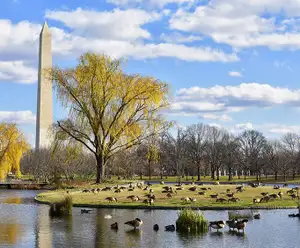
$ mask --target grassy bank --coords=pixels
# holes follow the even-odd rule
[[[72,196],[74,206],[89,207],[105,207],[128,208],[165,208],[176,209],[186,207],[209,209],[232,209],[265,208],[295,208],[297,205],[297,201],[291,199],[287,194],[288,187],[280,190],[275,190],[271,187],[261,187],[255,188],[249,187],[245,187],[246,191],[234,194],[241,200],[235,203],[229,202],[218,203],[215,199],[209,196],[217,193],[219,198],[229,199],[226,195],[226,190],[228,189],[232,192],[236,192],[234,185],[198,186],[195,192],[189,190],[188,188],[193,187],[190,185],[184,185],[184,190],[177,190],[177,194],[172,194],[172,198],[168,198],[166,193],[162,193],[164,185],[153,185],[151,188],[155,197],[154,204],[150,206],[142,201],[146,199],[145,194],[149,193],[149,190],[145,191],[145,190],[136,188],[133,192],[126,189],[118,194],[113,191],[101,191],[98,193],[83,193],[81,189],[77,189],[69,190],[69,193],[63,190],[59,190],[41,193],[37,195],[36,200],[42,203],[51,203],[59,201],[68,194]],[[270,194],[281,192],[283,192],[282,199],[277,199],[271,200],[267,203],[253,203],[253,198],[262,198],[261,192],[266,192]],[[212,189],[206,191],[206,195],[199,195],[198,192],[204,187],[209,187]],[[111,203],[104,199],[108,197],[115,197],[119,201]],[[126,197],[133,195],[140,197],[139,201],[133,201]],[[194,198],[195,202],[181,200],[186,197]],[[98,188],[95,185],[94,188]]]

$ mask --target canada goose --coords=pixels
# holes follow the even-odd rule
[[[274,184],[273,189],[280,189],[280,186],[276,185],[275,186]]]
[[[176,190],[184,190],[184,187],[177,187]]]
[[[216,202],[221,202],[222,203],[228,201],[224,198],[218,198],[217,197]]]
[[[213,198],[217,198],[218,196],[218,194],[211,194],[210,197]]]
[[[117,198],[113,197],[108,197],[104,199],[108,201],[111,202],[117,202]]]
[[[171,187],[167,186],[166,186],[162,187],[162,188],[167,191],[170,190]]]
[[[149,190],[149,186],[147,186],[142,190],[147,191]]]
[[[91,192],[87,189],[85,189],[81,191],[83,192],[81,193],[87,193]]]
[[[147,199],[146,198],[143,202],[143,203],[151,205],[154,203],[154,200],[151,198]]]
[[[118,227],[118,223],[116,222],[112,224],[111,225],[111,229],[116,229],[117,231]]]
[[[131,195],[127,197],[127,199],[131,199],[133,201],[137,201],[141,199],[139,197],[134,195]]]
[[[106,187],[101,190],[104,191],[111,191],[112,189],[112,187],[110,187],[106,186]]]
[[[261,194],[262,196],[266,196],[270,193],[266,192],[262,192]]]
[[[229,227],[229,230],[234,229],[232,230],[236,229],[236,226],[237,220],[235,219],[231,220],[226,221],[226,223]]]
[[[189,197],[190,201],[192,202],[196,202],[197,200],[198,199],[194,198]]]
[[[296,191],[300,190],[300,187],[296,187],[292,188],[292,189]]]
[[[160,192],[162,193],[165,194],[163,193],[168,193],[170,191],[166,190],[164,190]]]
[[[291,194],[290,196],[293,200],[297,198],[296,194],[292,193],[294,194]]]
[[[299,217],[300,219],[300,213],[296,214],[290,214],[287,216],[292,217]]]
[[[269,197],[273,199],[279,198],[281,197],[277,194],[270,194]]]
[[[229,193],[232,191],[229,189],[227,189],[226,192]]]
[[[156,223],[153,227],[154,232],[155,231],[158,231],[159,229],[159,225],[157,224]]]
[[[227,195],[226,193],[227,197],[234,197],[234,193],[227,193]]]
[[[225,227],[226,223],[222,220],[223,221],[217,221],[209,222],[209,228],[217,229],[218,232],[220,228],[221,229]]]
[[[166,226],[165,227],[165,231],[175,231],[175,225],[168,225]]]
[[[258,213],[259,214],[254,214],[253,218],[256,219],[260,219],[261,217],[262,216]]]
[[[154,192],[153,189],[150,189],[149,192],[152,193]]]
[[[164,181],[160,181],[160,184],[163,185],[164,185]]]
[[[233,198],[228,199],[228,202],[236,202],[240,201],[240,199],[236,197],[231,197]]]
[[[236,227],[238,231],[241,230],[243,230],[244,233],[244,230],[248,222],[248,220],[246,219],[242,219],[244,220],[239,221],[236,223]]]
[[[199,188],[204,191],[208,190],[209,189],[205,187],[201,187],[203,188]]]
[[[295,192],[292,188],[291,190],[289,190],[288,189],[287,194],[293,194]]]
[[[95,194],[96,193],[96,189],[94,188],[90,190],[92,191],[91,192]]]
[[[189,188],[190,191],[196,191],[197,190],[196,186]]]
[[[190,198],[188,197],[184,197],[180,199],[183,201],[188,202],[190,201]]]
[[[207,193],[203,191],[201,191],[197,193],[200,195],[205,195]]]
[[[128,221],[123,224],[129,225],[133,227],[135,228],[133,229],[135,229],[143,224],[143,221],[141,219],[137,218],[136,219],[129,221]]]
[[[282,187],[288,187],[288,184],[286,183],[284,183]]]
[[[265,197],[261,198],[260,202],[262,203],[263,202],[269,202],[270,198],[269,196],[263,196]]]
[[[260,203],[261,202],[261,198],[253,198],[253,203]]]
[[[169,192],[166,196],[169,198],[172,198],[172,194],[170,193]]]
[[[96,189],[98,193],[102,190],[99,188]]]
[[[115,192],[116,193],[121,193],[123,190],[119,188],[120,189],[116,189]]]
[[[215,183],[214,181],[214,185],[219,185],[220,184],[217,180]]]
[[[128,191],[132,191],[131,192],[135,190],[135,187],[131,187],[133,188],[129,188]]]
[[[88,213],[89,213],[93,210],[84,209],[81,209],[81,214]]]
[[[283,195],[283,192],[279,192],[278,195],[281,199]]]

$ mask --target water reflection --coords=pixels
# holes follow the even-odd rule
[[[0,204],[0,247],[37,247],[41,248],[60,247],[93,247],[97,248],[108,247],[116,248],[139,247],[144,248],[148,247],[157,248],[164,247],[168,248],[199,247],[228,247],[251,248],[258,247],[271,248],[300,247],[300,223],[298,218],[289,218],[288,214],[295,211],[289,210],[282,210],[260,211],[263,219],[249,221],[244,233],[228,231],[228,226],[218,232],[214,230],[203,235],[195,235],[163,231],[166,225],[175,224],[177,217],[177,211],[163,210],[152,210],[148,211],[142,210],[102,209],[93,209],[90,214],[81,214],[80,209],[74,208],[72,217],[60,219],[50,219],[48,215],[49,206],[32,204],[23,204],[23,197],[29,199],[37,192],[1,191],[0,189],[0,200],[10,204]],[[210,221],[228,218],[228,211],[204,211],[205,217]],[[135,231],[124,223],[137,217],[141,218],[145,224]],[[119,227],[118,231],[110,229],[110,225],[118,221]],[[158,232],[153,231],[153,224],[158,224],[160,228]],[[112,219],[106,219],[105,215],[111,215]]]
[[[21,227],[21,225],[19,224],[0,224],[0,244],[15,244],[17,243],[17,239],[20,237],[21,231],[20,233]]]

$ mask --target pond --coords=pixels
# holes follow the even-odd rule
[[[213,247],[224,247],[255,248],[259,247],[270,248],[300,248],[300,220],[296,218],[289,218],[287,214],[296,212],[296,210],[259,210],[262,217],[260,220],[253,220],[249,221],[244,234],[238,234],[228,231],[228,226],[218,233],[213,230],[202,236],[182,235],[175,232],[164,232],[164,225],[175,224],[177,217],[177,210],[152,210],[92,209],[91,214],[81,214],[80,208],[73,208],[73,216],[65,219],[50,219],[48,215],[49,206],[43,205],[38,205],[32,199],[39,191],[0,190],[0,247],[38,247],[42,248],[55,247],[109,247],[113,248],[122,247],[150,247],[154,248]],[[211,221],[228,219],[228,211],[203,211],[206,218]],[[137,217],[141,218],[145,222],[138,230],[134,231],[122,223]],[[119,231],[110,230],[110,224],[117,221],[119,225]],[[153,224],[158,224],[161,229],[157,232],[153,231]],[[112,219],[106,219],[106,215],[111,215]]]

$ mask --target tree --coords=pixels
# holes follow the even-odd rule
[[[23,153],[27,151],[30,147],[26,139],[22,133],[17,127],[16,124],[0,123],[0,179],[5,179],[9,172],[13,172],[17,177],[21,177],[20,162]]]
[[[225,165],[228,172],[228,181],[231,181],[233,177],[233,172],[236,167],[236,164],[238,160],[237,158],[238,156],[238,143],[237,139],[233,136],[228,134],[228,135],[225,136],[224,141],[224,157],[225,155],[224,164]]]
[[[293,180],[295,179],[297,168],[297,160],[299,151],[300,139],[299,135],[298,135],[294,133],[286,133],[282,138],[283,149],[284,149],[286,155],[289,160],[289,164],[291,169],[292,169],[292,174]]]
[[[261,172],[261,168],[260,159],[261,158],[263,149],[266,144],[266,139],[263,135],[263,134],[255,130],[246,130],[238,138],[240,150],[242,154],[242,163],[244,167],[244,175],[246,179],[246,173],[249,169],[250,170],[254,171],[256,175],[256,179],[258,180]]]
[[[118,152],[123,151],[140,143],[144,140],[152,136],[169,127],[169,125],[160,114],[160,111],[168,105],[167,96],[167,84],[148,76],[130,75],[124,73],[121,67],[122,60],[114,60],[106,56],[87,53],[79,57],[79,63],[75,68],[69,69],[53,68],[51,74],[57,95],[63,106],[68,108],[69,114],[67,119],[58,121],[54,127],[56,131],[55,139],[64,142],[67,140],[75,140],[81,144],[95,156],[97,165],[97,172],[96,183],[100,183],[105,173],[107,163],[112,156]]]
[[[186,131],[187,137],[187,149],[188,155],[193,163],[197,169],[197,180],[200,181],[201,167],[205,153],[205,147],[207,144],[207,132],[208,126],[205,125],[201,123],[194,125],[188,126]]]

